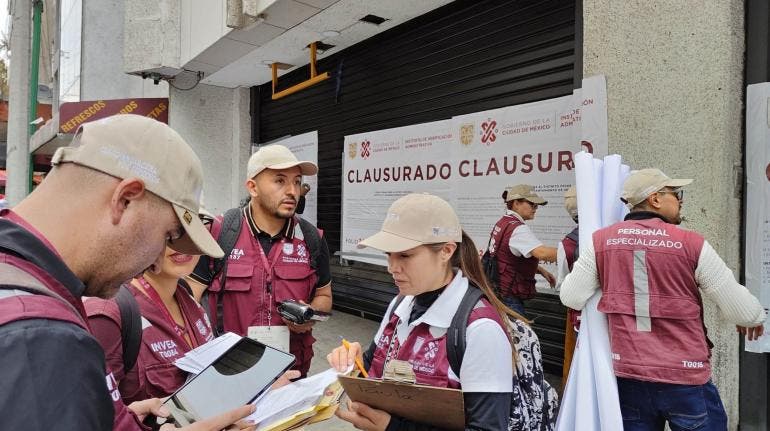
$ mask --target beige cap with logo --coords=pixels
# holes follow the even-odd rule
[[[565,192],[564,199],[565,199],[564,203],[565,209],[568,213],[573,219],[578,216],[578,209],[576,187],[572,186]]]
[[[262,147],[250,157],[247,166],[247,179],[252,179],[264,170],[269,169],[280,170],[300,166],[302,176],[315,175],[318,171],[318,167],[313,163],[309,161],[299,161],[295,155],[285,146],[277,144],[270,144]]]
[[[542,205],[547,205],[547,201],[535,193],[531,185],[523,184],[517,184],[519,185],[510,186],[505,189],[506,194],[505,201],[508,202],[520,199],[524,199],[535,204]]]
[[[434,195],[426,193],[413,193],[400,198],[391,205],[382,226],[381,231],[359,242],[358,248],[369,247],[386,252],[402,252],[421,245],[449,242],[461,243],[462,239],[462,230],[459,220],[452,207],[444,200]]]
[[[648,168],[640,170],[633,171],[623,184],[621,199],[630,208],[632,208],[646,199],[652,194],[666,187],[676,188],[684,186],[692,183],[693,179],[673,179],[669,177],[660,170],[655,168]]]
[[[146,189],[170,203],[187,234],[169,244],[172,249],[185,254],[205,254],[216,258],[223,257],[223,252],[199,218],[199,206],[202,190],[203,176],[201,163],[198,157],[184,140],[167,125],[143,116],[128,114],[122,114],[109,117],[82,125],[75,134],[70,147],[59,148],[53,157],[51,164],[72,163],[93,169],[121,179],[136,178],[143,180]]]

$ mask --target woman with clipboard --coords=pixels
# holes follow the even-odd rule
[[[370,247],[386,252],[389,268],[400,295],[392,301],[371,346],[363,354],[360,343],[350,343],[350,348],[338,347],[326,357],[337,370],[343,370],[362,358],[370,377],[381,378],[386,362],[395,359],[410,362],[418,384],[459,389],[463,391],[467,430],[507,430],[511,403],[513,348],[503,322],[509,317],[522,318],[505,307],[493,293],[484,276],[476,246],[464,232],[452,207],[445,200],[429,194],[410,194],[395,201],[390,207],[380,232],[360,242],[358,247]],[[481,289],[484,294],[471,313],[466,330],[467,343],[459,376],[452,372],[447,358],[446,333],[452,319],[468,289]],[[337,415],[362,430],[430,430],[431,426],[410,421],[360,403],[351,403],[346,411],[339,410]]]

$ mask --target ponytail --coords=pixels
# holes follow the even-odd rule
[[[462,241],[459,245],[452,258],[452,266],[460,268],[464,275],[470,282],[469,284],[479,288],[484,294],[489,302],[496,310],[503,323],[507,322],[509,318],[515,319],[530,323],[530,321],[516,312],[507,307],[497,296],[494,292],[488,280],[482,267],[478,251],[473,241],[463,229],[462,236]],[[512,341],[512,349],[515,363],[516,352]]]

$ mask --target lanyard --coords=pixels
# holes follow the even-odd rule
[[[263,268],[267,274],[264,281],[264,287],[268,294],[268,301],[266,313],[267,313],[267,326],[271,326],[272,322],[273,296],[272,291],[273,269],[278,260],[283,252],[283,246],[286,241],[285,237],[278,243],[279,249],[274,255],[272,261],[269,261],[258,238],[255,235],[254,240],[256,241],[260,259],[262,263]],[[271,246],[271,250],[276,246],[275,244]]]
[[[184,312],[181,313],[185,323],[184,326],[178,324],[173,318],[164,303],[155,289],[143,276],[139,276],[137,279],[140,284],[147,294],[147,295],[156,305],[161,311],[167,321],[171,324],[178,336],[180,336],[187,344],[187,340],[184,334],[188,334],[190,338],[190,343],[195,344],[194,337],[192,334],[188,333],[187,328],[189,325]],[[181,304],[180,306],[180,312],[181,310]]]
[[[394,353],[392,350],[397,341],[397,337],[398,327],[402,320],[399,318],[396,323],[394,327],[390,342],[388,346],[383,364],[383,368],[382,372],[384,375],[384,370],[387,365],[393,358],[397,356],[400,350],[401,345],[399,344]]]

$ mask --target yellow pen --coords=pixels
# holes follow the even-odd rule
[[[365,369],[359,357],[355,357],[355,364],[356,366],[359,370],[362,375],[366,378],[368,378],[368,374]],[[342,338],[342,343],[345,348],[349,351],[350,351],[351,347],[349,342],[346,339]]]

